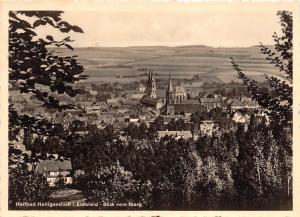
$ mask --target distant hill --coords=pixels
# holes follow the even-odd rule
[[[255,46],[244,48],[216,48],[200,45],[194,46],[181,46],[177,47],[157,46],[151,46],[113,47],[76,48],[73,52],[66,49],[57,49],[57,52],[64,55],[78,55],[79,60],[85,68],[85,73],[90,76],[87,82],[112,82],[116,81],[120,82],[136,80],[146,79],[145,74],[149,68],[153,69],[156,74],[158,79],[163,79],[170,72],[175,79],[190,78],[198,74],[201,81],[229,82],[232,80],[237,80],[235,71],[232,68],[229,57],[233,57],[247,75],[257,80],[264,79],[264,73],[281,77],[282,75],[271,65],[265,60],[265,56],[260,53],[260,48]]]

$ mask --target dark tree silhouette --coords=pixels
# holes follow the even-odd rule
[[[266,92],[263,88],[259,87],[257,81],[249,79],[238,65],[233,58],[231,58],[233,67],[237,74],[247,88],[251,95],[252,99],[256,100],[259,104],[270,117],[270,128],[266,130],[259,129],[249,135],[249,139],[256,153],[255,164],[253,168],[256,168],[259,179],[258,186],[260,186],[259,193],[259,202],[268,194],[266,202],[273,206],[282,207],[285,209],[292,207],[292,187],[291,183],[292,177],[292,140],[293,94],[293,20],[292,13],[288,11],[280,11],[276,14],[280,17],[280,22],[282,34],[280,36],[274,33],[273,37],[275,44],[275,49],[274,51],[260,43],[261,52],[266,55],[266,59],[283,74],[285,75],[285,79],[266,75],[266,80],[273,92]],[[270,168],[266,168],[267,174],[274,173],[274,175],[266,176],[266,180],[271,177],[279,183],[268,188],[268,191],[263,192],[263,184],[264,173],[259,172],[270,164],[268,160],[273,158],[273,162],[278,161],[280,166],[275,165],[276,171],[271,171]],[[271,132],[270,138],[264,145],[263,149],[267,150],[268,158],[264,159],[264,156],[258,152],[260,144],[264,139],[269,138],[265,134],[258,139],[259,133],[264,131],[267,133]],[[248,165],[252,160],[248,160],[244,160]],[[248,147],[244,152],[247,152],[252,148]],[[268,150],[268,145],[273,149]],[[253,130],[251,126],[249,130],[251,132]],[[246,169],[249,170],[249,165]],[[275,191],[278,196],[272,191]],[[250,154],[254,157],[253,153]]]
[[[77,61],[76,56],[60,56],[56,54],[54,47],[64,47],[73,50],[69,43],[72,42],[69,36],[61,40],[56,40],[53,36],[47,35],[44,39],[37,34],[38,27],[45,26],[58,30],[63,33],[67,33],[71,31],[83,33],[82,29],[76,25],[72,25],[65,21],[61,17],[62,11],[9,11],[9,83],[12,88],[19,90],[19,94],[29,94],[40,102],[42,107],[61,110],[75,108],[71,105],[62,103],[54,96],[58,94],[66,94],[72,98],[83,91],[78,89],[74,89],[72,85],[77,81],[87,78],[82,73],[84,69]],[[23,152],[14,146],[13,142],[18,140],[18,135],[22,129],[25,136],[39,135],[48,138],[54,135],[61,126],[50,122],[44,117],[31,116],[28,114],[22,114],[14,108],[14,100],[9,105],[9,143],[10,195],[14,195],[9,200],[20,201],[36,201],[43,197],[43,201],[49,196],[46,186],[48,185],[41,181],[42,177],[37,176],[33,171],[26,171],[26,164],[38,161],[38,155],[29,155]],[[29,176],[19,180],[16,174],[26,174],[31,173],[33,178]],[[28,142],[31,138],[24,138],[20,143]],[[23,192],[19,189],[27,189]]]
[[[274,96],[267,92],[262,90],[258,85],[257,81],[249,79],[238,65],[232,57],[231,59],[234,70],[237,72],[238,77],[243,81],[243,83],[247,88],[252,98],[258,102],[260,106],[266,109],[267,112],[273,121],[282,126],[291,125],[292,121],[293,87],[292,89],[293,67],[293,36],[292,23],[293,25],[292,13],[287,11],[279,11],[278,14],[280,21],[282,35],[278,37],[277,33],[272,34],[275,44],[275,51],[274,51],[260,43],[261,52],[266,55],[266,59],[281,72],[285,74],[286,79],[280,79],[274,76],[265,75],[267,81],[272,90],[274,90]]]
[[[55,98],[54,93],[59,94],[66,94],[73,97],[82,91],[71,87],[74,82],[87,77],[82,74],[84,68],[77,61],[76,56],[60,56],[56,55],[54,50],[51,46],[59,47],[64,46],[70,49],[74,49],[68,44],[72,41],[69,36],[57,42],[51,35],[47,35],[46,38],[42,38],[37,35],[36,30],[39,26],[50,26],[64,33],[72,31],[84,33],[78,26],[74,26],[66,22],[61,19],[62,11],[11,11],[9,14],[9,82],[11,86],[18,89],[21,94],[30,94],[40,101],[44,107],[48,108],[63,109],[73,108],[73,105],[62,104]],[[13,109],[13,101],[10,105],[9,122],[10,140],[13,140],[20,129],[29,129],[36,133],[44,133],[52,127],[51,123],[46,124],[46,122],[43,118],[31,117],[27,115],[22,115]]]

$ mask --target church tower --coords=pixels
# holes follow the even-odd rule
[[[154,76],[154,74],[152,70],[150,70],[148,75],[147,88],[147,96],[151,98],[155,98],[157,97],[156,92],[156,82]]]
[[[174,99],[173,88],[170,74],[169,72],[169,77],[168,86],[166,92],[166,97],[165,114],[168,115],[173,115],[175,112],[174,103]]]
[[[169,72],[169,77],[168,86],[166,92],[166,104],[168,105],[173,104],[173,87],[172,85],[170,73]]]

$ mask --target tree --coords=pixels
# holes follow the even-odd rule
[[[275,51],[274,51],[260,43],[261,52],[266,55],[266,59],[283,74],[285,75],[285,79],[280,79],[274,76],[265,76],[267,82],[272,90],[272,93],[266,92],[256,84],[259,84],[254,80],[249,79],[231,57],[233,67],[244,84],[247,88],[252,98],[258,102],[269,116],[271,121],[271,128],[269,129],[273,135],[273,139],[279,150],[275,158],[280,162],[280,173],[277,173],[277,178],[281,183],[281,198],[285,198],[285,208],[290,206],[292,199],[290,179],[292,179],[292,137],[292,117],[293,112],[292,108],[293,102],[293,88],[292,84],[293,74],[293,22],[292,13],[288,11],[280,11],[276,14],[280,17],[280,22],[282,34],[279,36],[274,32],[273,37],[275,44]]]
[[[9,184],[9,208],[16,208],[16,202],[26,202],[30,203],[39,201],[40,202],[46,202],[50,195],[50,190],[46,178],[32,171],[28,171],[20,166],[10,169],[10,175]]]
[[[142,203],[142,208],[147,208],[151,207],[151,197],[152,185],[149,180],[144,182],[139,180],[135,180],[132,173],[124,169],[118,161],[110,166],[98,168],[98,173],[93,175],[88,179],[87,186],[85,192],[87,196],[88,201],[98,202],[102,205],[104,203],[108,204],[112,204],[111,209],[118,209],[118,207],[116,203],[126,203],[130,202],[135,203]],[[123,207],[119,207],[119,209],[124,209]],[[125,207],[126,208],[130,209],[130,207]]]
[[[50,34],[43,38],[37,34],[37,28],[44,26],[58,30],[63,33],[67,33],[71,31],[83,33],[82,29],[76,25],[72,25],[65,21],[61,17],[62,11],[9,11],[9,84],[21,94],[29,94],[39,101],[44,108],[61,110],[74,108],[74,106],[60,102],[55,95],[66,94],[72,98],[83,91],[73,88],[72,84],[82,79],[86,79],[86,76],[82,75],[84,68],[77,61],[76,56],[60,56],[55,53],[54,47],[66,47],[73,50],[69,43],[72,42],[69,36],[61,40],[56,40]],[[51,137],[56,131],[56,125],[48,121],[46,117],[38,117],[27,114],[22,114],[14,108],[14,102],[12,101],[9,107],[9,132],[10,150],[9,154],[10,176],[11,190],[15,187],[17,177],[13,169],[16,167],[26,170],[27,164],[39,161],[35,156],[20,152],[13,143],[19,140],[18,136],[22,130],[27,135],[33,135],[40,136],[45,139]],[[29,186],[33,187],[26,192],[29,194],[20,194],[10,199],[18,200],[25,199],[30,200],[36,198],[27,199],[35,194],[44,193],[37,179],[30,179],[29,176],[27,181],[33,181]],[[50,195],[43,194],[46,197]],[[26,174],[26,171],[21,172]]]
[[[40,26],[50,26],[64,33],[72,31],[84,33],[79,27],[71,25],[61,19],[61,11],[42,12],[30,11],[11,11],[9,14],[9,83],[13,86],[20,90],[20,93],[28,93],[34,96],[43,103],[43,106],[59,108],[59,109],[68,108],[66,105],[59,105],[58,101],[46,91],[40,87],[46,87],[50,88],[51,92],[61,94],[65,93],[72,97],[81,91],[72,88],[71,84],[87,77],[81,74],[84,68],[77,61],[75,56],[58,56],[53,49],[48,48],[52,46],[60,47],[64,46],[73,50],[73,49],[68,43],[72,41],[69,36],[57,42],[51,35],[47,35],[45,39],[39,38],[36,32],[36,28]],[[35,20],[32,24],[25,19],[19,18],[24,16]]]
[[[73,26],[61,19],[62,11],[44,11],[40,12],[36,11],[11,11],[9,14],[9,81],[10,85],[19,90],[20,94],[29,94],[35,97],[38,101],[42,102],[45,108],[53,108],[61,110],[73,107],[70,105],[60,104],[53,94],[61,94],[65,93],[72,97],[81,92],[80,90],[72,88],[71,84],[81,79],[85,79],[87,77],[82,75],[83,67],[77,61],[75,56],[59,56],[55,54],[54,49],[49,49],[50,45],[59,47],[64,46],[70,49],[74,49],[68,43],[73,41],[68,37],[60,41],[56,41],[51,35],[47,35],[45,39],[41,38],[37,35],[36,30],[39,26],[50,26],[64,33],[68,33],[69,31],[84,32],[77,26]],[[44,118],[33,117],[26,114],[21,114],[13,108],[13,101],[9,108],[9,129],[10,141],[16,140],[16,137],[21,129],[45,136],[51,131],[53,125]],[[33,20],[31,24],[28,20]]]
[[[283,74],[285,74],[286,79],[280,79],[274,76],[265,76],[269,85],[274,91],[274,97],[269,93],[262,90],[258,85],[257,81],[249,79],[242,71],[233,58],[231,58],[233,67],[239,77],[247,88],[252,98],[258,102],[260,106],[266,109],[269,115],[272,119],[274,123],[282,124],[282,126],[291,125],[292,119],[293,90],[292,86],[293,70],[293,31],[292,27],[293,23],[292,17],[292,13],[287,11],[279,11],[278,14],[280,18],[280,22],[282,33],[279,37],[276,32],[272,35],[275,43],[275,51],[274,51],[260,43],[261,52],[266,55],[266,59]]]

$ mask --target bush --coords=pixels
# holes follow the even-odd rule
[[[88,201],[100,203],[100,207],[106,203],[112,204],[121,203],[142,203],[142,209],[146,208],[151,207],[151,199],[152,185],[150,181],[143,182],[139,180],[134,180],[132,173],[127,171],[117,163],[107,167],[99,168],[95,175],[91,175],[88,179],[86,186],[85,191]],[[111,206],[112,209],[119,209],[115,206]],[[124,209],[124,207],[120,207],[120,209]]]
[[[29,171],[21,167],[17,167],[10,170],[9,175],[9,208],[16,208],[16,202],[29,202],[27,203],[36,202],[45,202],[49,200],[50,196],[50,190],[47,182],[45,178],[41,175],[33,171]]]

